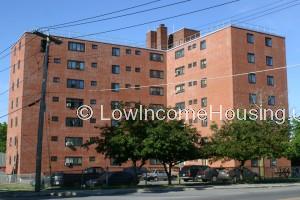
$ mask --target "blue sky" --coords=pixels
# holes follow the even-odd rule
[[[0,35],[0,52],[13,42],[17,40],[23,32],[32,30],[38,27],[50,25],[106,13],[139,4],[148,2],[152,0],[87,0],[83,1],[75,0],[28,0],[24,1],[18,0],[1,0],[0,13],[1,19],[0,24],[1,28]],[[193,0],[184,4],[140,14],[123,18],[112,20],[76,27],[59,30],[54,33],[67,36],[70,35],[98,32],[153,20],[207,7],[216,4],[225,2],[227,0]],[[286,10],[246,22],[251,24],[266,27],[271,30],[286,37],[287,57],[287,65],[300,64],[300,30],[298,20],[300,17],[300,5]],[[206,11],[182,17],[161,22],[167,25],[171,31],[185,27],[197,28],[214,21],[225,19],[243,13],[258,8],[262,9],[266,5],[277,5],[276,2],[287,3],[292,0],[242,0],[237,3]],[[116,43],[124,43],[138,45],[143,45],[145,40],[145,33],[149,30],[154,28],[160,23],[155,23],[139,27],[96,36],[90,38],[102,41],[108,41]],[[299,90],[300,80],[300,67],[288,69],[289,104],[291,108],[295,108],[300,114],[300,94]],[[9,71],[0,73],[0,93],[9,87]],[[0,116],[7,114],[8,94],[0,96]],[[135,9],[135,11],[175,2],[182,0],[161,0],[161,1],[147,6]],[[0,60],[0,70],[9,66],[9,56],[7,58]],[[0,122],[8,120],[6,118],[1,118]]]

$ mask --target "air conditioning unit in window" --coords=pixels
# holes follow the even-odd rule
[[[66,106],[68,108],[72,108],[72,104],[71,103],[67,103]]]
[[[68,147],[73,147],[74,145],[71,141],[67,141],[65,145]]]
[[[66,166],[70,168],[74,167],[73,166],[73,163],[65,163],[65,167]]]

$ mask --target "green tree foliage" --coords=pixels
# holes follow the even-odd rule
[[[0,152],[6,152],[6,146],[7,130],[7,125],[4,121],[4,123],[0,123]]]
[[[294,119],[291,123],[291,141],[290,146],[288,152],[290,158],[293,159],[300,159],[300,118],[296,119]]]
[[[183,161],[192,159],[199,158],[198,141],[200,141],[196,130],[186,125],[181,121],[161,121],[155,118],[152,118],[151,111],[147,115],[147,119],[132,118],[120,120],[116,126],[109,126],[101,127],[101,136],[95,140],[88,142],[85,146],[96,144],[96,151],[103,154],[108,158],[112,158],[117,163],[121,164],[131,160],[134,169],[141,168],[145,163],[150,158],[159,160],[163,165],[168,176],[169,180],[169,184],[171,184],[171,172],[173,167]],[[138,108],[142,105],[137,105],[133,111],[138,110],[137,115],[139,117],[140,111]]]
[[[172,168],[182,162],[188,160],[199,158],[201,156],[200,151],[200,138],[195,128],[190,127],[192,126],[185,125],[183,121],[174,120],[170,121],[158,121],[155,126],[148,129],[148,137],[144,141],[145,147],[143,151],[145,155],[149,157],[154,158],[160,161],[164,167],[166,174],[167,172],[169,186],[171,185],[172,177]]]
[[[236,120],[229,122],[225,122],[219,129],[217,125],[212,125],[213,135],[212,140],[209,146],[209,149],[212,153],[214,158],[218,159],[222,159],[224,158],[230,160],[232,159],[240,162],[240,167],[242,168],[247,160],[263,158],[279,158],[286,155],[285,152],[288,147],[289,143],[289,127],[287,123],[282,125],[278,124],[274,121],[268,120],[264,121],[242,120]]]

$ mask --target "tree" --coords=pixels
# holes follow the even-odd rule
[[[4,123],[0,123],[0,152],[6,152],[6,147],[7,131],[7,125],[4,121]]]
[[[144,143],[143,142],[147,136],[147,129],[151,124],[151,120],[140,119],[139,117],[135,118],[130,117],[130,118],[121,120],[114,126],[108,126],[100,127],[101,132],[101,136],[92,141],[87,142],[84,146],[88,146],[96,143],[96,148],[97,152],[104,154],[106,158],[114,159],[114,162],[120,164],[127,162],[129,159],[132,163],[132,166],[134,170],[135,177],[137,180],[137,168],[140,169],[145,163],[148,158],[147,156],[143,154]],[[140,112],[139,107],[142,105],[137,105],[133,110],[137,112],[138,117]],[[142,106],[143,110],[146,107]]]
[[[212,154],[215,159],[219,159],[236,160],[240,162],[240,166],[241,170],[242,170],[247,160],[262,158],[279,158],[285,155],[285,151],[288,146],[289,142],[289,128],[287,123],[282,125],[278,124],[274,121],[268,120],[264,121],[244,120],[234,120],[229,122],[225,122],[220,128],[215,124],[211,127],[214,133],[211,141],[209,145],[210,149],[213,153]]]
[[[291,139],[290,146],[288,150],[288,154],[290,159],[295,160],[300,159],[300,123],[299,118],[297,119],[292,120],[291,125]]]
[[[200,138],[195,128],[193,128],[189,125],[185,125],[183,121],[173,120],[171,121],[159,121],[152,127],[148,128],[148,136],[143,143],[145,143],[144,154],[152,158],[158,159],[164,167],[166,173],[168,177],[168,184],[171,185],[172,183],[172,171],[173,167],[184,161],[189,160],[195,159],[201,157],[200,148]]]

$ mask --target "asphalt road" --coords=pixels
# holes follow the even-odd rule
[[[99,196],[81,197],[80,200],[116,200],[157,200],[218,200],[300,200],[300,187],[289,187],[291,188],[283,187],[278,188],[255,188],[233,189],[211,189],[183,191],[169,192],[162,192],[140,193],[136,193],[123,195],[107,196]],[[69,198],[76,200],[80,198]]]
[[[202,187],[187,188],[184,190],[168,190],[146,191],[139,191],[123,192],[117,195],[106,195],[100,194],[98,195],[94,193],[88,194],[78,197],[70,197],[66,199],[70,200],[110,200],[300,200],[300,185],[295,186],[273,187],[268,187],[252,188],[241,186],[237,186],[213,187],[208,187],[206,188]],[[41,200],[50,199],[65,199],[62,197],[56,197],[58,196],[50,197],[27,197],[27,198],[19,196],[19,198],[2,198],[0,193],[0,199],[18,199],[27,200],[37,199]]]

